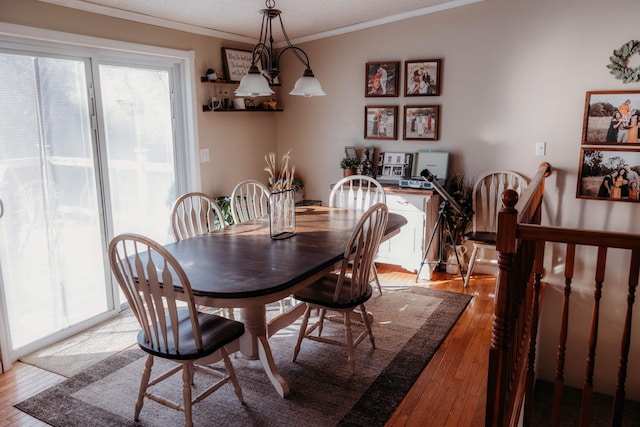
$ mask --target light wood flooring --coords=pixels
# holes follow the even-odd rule
[[[488,352],[491,334],[491,323],[494,306],[493,295],[495,284],[495,276],[476,276],[471,280],[467,289],[463,288],[461,278],[443,273],[435,273],[431,281],[420,282],[434,289],[471,294],[473,298],[452,330],[412,388],[387,423],[386,427],[413,426],[439,427],[444,426],[480,426],[484,424],[485,394],[487,378]],[[48,425],[14,408],[14,404],[65,379],[61,376],[17,361],[10,371],[0,375],[0,426],[44,426]],[[400,284],[415,283],[416,274],[394,266],[378,264],[378,272],[382,281]]]

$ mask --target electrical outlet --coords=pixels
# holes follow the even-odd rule
[[[208,147],[203,149],[200,149],[200,163],[210,162],[210,156]]]
[[[544,156],[546,152],[546,143],[544,142],[537,142],[535,152],[536,156]]]

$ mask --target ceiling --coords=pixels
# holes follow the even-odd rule
[[[110,16],[243,42],[254,43],[259,35],[262,16],[258,11],[265,8],[265,0],[40,0],[40,1]],[[474,3],[483,0],[275,0],[275,8],[280,9],[285,28],[290,39],[298,43],[345,33]],[[283,41],[279,28],[274,28],[274,37],[281,37],[276,43]]]

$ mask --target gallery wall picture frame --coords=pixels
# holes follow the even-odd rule
[[[397,140],[397,120],[398,106],[390,105],[385,105],[383,106],[365,106],[364,131],[364,139],[387,140]]]
[[[427,140],[436,141],[439,139],[440,105],[404,105],[403,140]]]
[[[639,190],[640,184],[640,150],[612,148],[582,148],[581,152],[576,197],[578,198],[614,201],[640,202]]]
[[[640,141],[638,129],[640,125],[640,91],[591,91],[586,93],[582,135],[582,144],[609,144],[639,146]]]
[[[365,97],[399,97],[399,84],[400,74],[399,69],[400,61],[389,61],[387,62],[370,62],[366,63],[365,74]]]
[[[242,50],[222,47],[222,53],[224,73],[226,79],[230,82],[239,82],[247,73],[252,62],[253,56],[252,51]],[[256,64],[261,71],[262,68],[260,62],[259,60]]]
[[[439,96],[441,85],[441,59],[424,59],[420,60],[409,60],[405,61],[405,72],[404,76],[405,82],[405,96]]]

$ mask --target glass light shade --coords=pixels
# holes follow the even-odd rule
[[[319,81],[315,77],[311,76],[307,76],[303,75],[296,82],[292,91],[288,94],[293,95],[309,97],[314,96],[325,96],[326,94],[322,89]]]
[[[251,70],[241,80],[239,87],[233,92],[237,96],[251,97],[264,96],[268,96],[274,94],[274,91],[270,88],[267,79],[259,73],[252,73]]]

